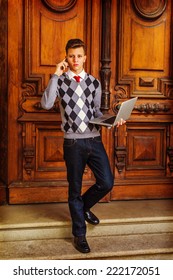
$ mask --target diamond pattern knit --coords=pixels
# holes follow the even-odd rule
[[[58,82],[58,89],[57,94],[60,100],[61,112],[63,112],[62,116],[63,120],[62,125],[63,130],[68,133],[74,132],[83,133],[87,128],[91,131],[97,127],[94,125],[89,123],[89,120],[95,116],[95,107],[94,100],[96,92],[99,89],[100,85],[97,79],[95,79],[92,75],[86,74],[86,77],[79,83],[74,80],[70,80],[66,74],[64,74],[59,77]]]

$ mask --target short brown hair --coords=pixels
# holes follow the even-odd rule
[[[86,51],[86,47],[84,42],[80,39],[76,38],[77,39],[70,39],[67,43],[65,49],[67,54],[68,50],[68,49],[72,48],[76,48],[83,47],[85,53]]]

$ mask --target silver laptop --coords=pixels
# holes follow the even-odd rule
[[[136,98],[133,98],[123,102],[122,103],[118,112],[116,116],[114,116],[110,114],[104,114],[103,116],[90,120],[90,123],[106,126],[111,127],[116,126],[117,123],[122,119],[126,121],[129,118],[134,107],[138,97],[134,97]]]

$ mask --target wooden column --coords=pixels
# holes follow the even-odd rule
[[[111,0],[102,0],[102,35],[101,56],[101,68],[100,72],[102,88],[102,96],[101,107],[102,111],[108,111],[110,107],[110,89],[109,91],[110,83],[111,69],[110,65],[111,59],[111,12]]]
[[[7,20],[8,10],[8,2],[7,0],[4,0],[0,1],[0,204],[2,204],[6,202],[6,190],[7,190],[6,186],[8,174],[8,167],[7,169],[8,161],[8,117],[7,113],[8,107],[7,101],[8,103],[7,91],[8,91],[7,68],[8,63],[7,62],[7,40],[8,24]]]

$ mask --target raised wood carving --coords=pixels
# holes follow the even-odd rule
[[[54,111],[58,113],[60,113],[59,103],[60,102],[56,101],[50,111]],[[34,104],[33,107],[38,111],[44,110],[43,109],[41,105],[41,102],[38,102]]]
[[[32,170],[34,169],[33,160],[35,156],[35,154],[34,147],[24,147],[23,151],[24,161],[25,159],[24,168],[25,169],[27,174],[30,175],[31,175]]]
[[[24,110],[23,105],[27,100],[28,98],[36,95],[36,85],[32,83],[23,83],[22,86],[22,97],[19,103],[19,108],[22,113],[25,112],[25,108]]]
[[[168,165],[171,172],[173,172],[173,147],[168,147],[167,152],[169,157],[169,161]]]
[[[126,162],[127,152],[126,147],[115,147],[116,164],[116,166],[118,170],[119,173],[121,173],[125,167]]]
[[[139,86],[144,87],[153,87],[154,85],[154,79],[153,78],[145,77],[140,77],[139,80]]]
[[[145,104],[136,105],[134,109],[140,112],[148,113],[148,114],[160,112],[167,112],[171,109],[167,106],[169,105],[163,104],[164,105],[157,103],[152,104],[148,103],[143,103]]]
[[[49,0],[42,0],[43,3],[49,8],[55,12],[56,12],[60,13],[69,11],[72,7],[73,9],[73,6],[76,4],[77,0],[63,1]],[[64,5],[63,4],[64,1]]]
[[[160,104],[159,102],[157,103],[143,103],[135,106],[133,110],[138,111],[142,113],[152,114],[154,113],[165,112],[169,112],[171,109],[171,107],[166,104]],[[112,109],[115,114],[117,114],[119,109],[120,109],[121,103],[120,104],[121,96],[119,96],[119,99],[115,99],[112,104]]]
[[[139,15],[147,19],[155,19],[162,15],[166,8],[167,2],[167,0],[161,0],[149,1],[137,0],[133,0],[134,7]]]

